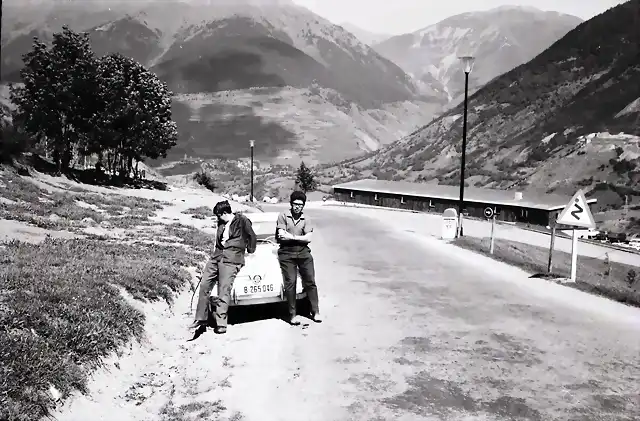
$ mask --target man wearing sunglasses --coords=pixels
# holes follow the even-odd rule
[[[252,226],[251,220],[241,213],[232,213],[230,203],[226,200],[217,203],[212,211],[218,220],[214,252],[204,269],[201,279],[198,302],[195,314],[195,320],[189,327],[194,329],[206,326],[209,314],[210,292],[217,282],[218,292],[215,308],[211,309],[214,313],[216,324],[215,333],[224,334],[227,330],[227,316],[233,284],[236,276],[245,263],[245,252],[251,254],[255,252],[257,243],[257,238]]]
[[[285,296],[287,303],[290,323],[295,326],[300,324],[296,314],[296,288],[297,272],[299,271],[303,287],[311,306],[311,318],[317,323],[322,321],[319,310],[317,288],[315,282],[314,262],[309,245],[313,231],[313,227],[310,221],[302,212],[306,202],[306,195],[301,191],[294,191],[290,197],[290,210],[282,213],[278,216],[276,228],[276,237],[279,244],[278,257],[284,282]]]

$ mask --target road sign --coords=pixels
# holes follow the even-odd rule
[[[582,190],[578,190],[560,214],[556,222],[558,224],[584,228],[595,228],[595,222],[584,194]]]
[[[494,214],[494,210],[490,207],[486,207],[484,210],[484,216],[488,219],[492,218]]]

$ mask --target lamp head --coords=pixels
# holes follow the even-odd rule
[[[255,140],[250,140],[250,146],[252,149],[255,145]]]
[[[462,61],[464,72],[468,74],[472,71],[475,60],[475,57],[471,56],[463,56],[458,58]]]

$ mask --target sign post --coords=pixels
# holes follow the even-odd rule
[[[553,264],[553,254],[555,241],[556,233],[556,224],[554,221],[552,228],[550,243],[548,261],[548,265],[547,272],[550,273],[552,272]]]
[[[576,282],[577,264],[577,253],[578,239],[577,228],[590,229],[595,229],[595,222],[583,191],[578,190],[560,214],[556,222],[558,224],[572,226],[572,248],[570,281]]]
[[[492,207],[488,207],[484,209],[484,215],[487,219],[491,219],[491,225],[490,246],[490,254],[494,254],[494,241],[495,219],[495,214],[494,209],[490,208]]]

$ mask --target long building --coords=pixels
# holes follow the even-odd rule
[[[339,201],[427,212],[443,213],[446,208],[457,208],[459,197],[459,186],[368,179],[363,179],[333,186],[334,198]],[[557,218],[559,214],[571,199],[571,196],[552,194],[534,193],[470,187],[464,187],[465,216],[483,218],[486,207],[492,208],[496,214],[496,219],[542,226],[550,226]],[[588,204],[596,203],[597,199],[587,199]]]

